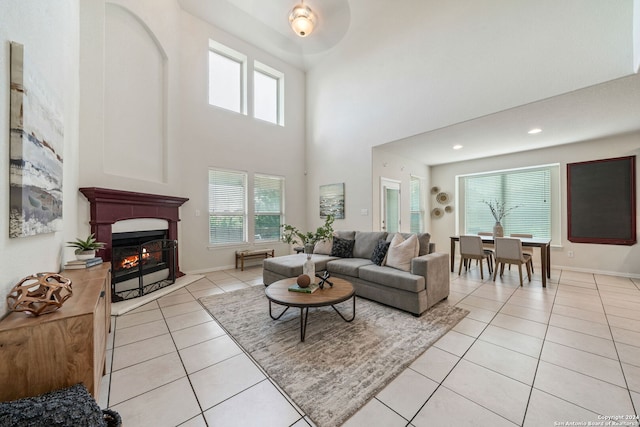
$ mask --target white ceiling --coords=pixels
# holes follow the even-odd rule
[[[626,77],[439,129],[433,130],[379,146],[402,156],[420,160],[429,166],[517,152],[599,138],[615,134],[640,131],[640,75],[634,74]],[[318,25],[314,32],[306,38],[300,38],[289,28],[288,15],[297,0],[177,0],[184,10],[245,41],[301,69],[310,69],[321,60],[323,55],[340,42],[349,31],[370,31],[370,27],[358,29],[351,25],[351,8],[361,3],[353,2],[351,7],[348,0],[308,0],[304,2],[318,14]],[[530,136],[527,131],[535,127],[542,128],[542,133]],[[385,14],[384,7],[366,12]],[[464,146],[459,150],[451,149],[456,143]]]

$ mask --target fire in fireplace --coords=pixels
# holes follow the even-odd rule
[[[114,301],[138,297],[174,283],[176,276],[176,241],[167,239],[166,230],[155,230],[135,232],[117,233],[112,234],[112,277],[113,295]]]

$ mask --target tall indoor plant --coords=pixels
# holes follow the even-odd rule
[[[334,217],[329,214],[326,218],[324,225],[317,228],[315,232],[302,232],[296,227],[286,224],[282,224],[282,241],[289,244],[298,244],[303,245],[306,253],[312,253],[314,244],[317,242],[326,240],[332,237],[333,231],[332,225],[334,221]]]

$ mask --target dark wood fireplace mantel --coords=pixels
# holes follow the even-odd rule
[[[178,240],[177,229],[177,222],[180,221],[179,214],[179,207],[189,200],[188,198],[133,192],[93,187],[86,187],[78,189],[90,202],[90,217],[91,230],[95,235],[98,241],[105,243],[105,248],[97,253],[106,261],[111,261],[112,253],[112,225],[118,221],[130,219],[162,219],[168,221],[168,238],[172,240]],[[178,267],[178,276],[183,275]]]

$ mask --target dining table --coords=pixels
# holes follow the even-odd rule
[[[533,247],[540,248],[540,252],[542,272],[542,286],[546,288],[547,279],[551,277],[550,256],[551,239],[535,237],[531,238],[520,237],[519,239],[524,247]],[[459,242],[459,236],[450,236],[451,244],[450,256],[451,260],[451,272],[454,272],[454,266],[456,242]],[[481,235],[482,243],[494,243],[494,236],[489,236]]]

